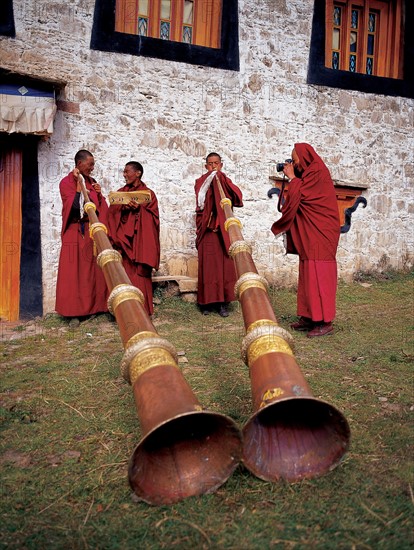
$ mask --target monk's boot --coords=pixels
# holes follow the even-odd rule
[[[229,316],[229,312],[226,303],[224,303],[219,306],[219,310],[218,312],[221,317],[227,317]]]
[[[308,331],[307,337],[310,338],[332,334],[333,334],[334,331],[333,326],[331,322],[327,323],[320,323],[315,326],[309,333]]]

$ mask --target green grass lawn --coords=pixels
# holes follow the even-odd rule
[[[25,336],[24,324],[16,329],[17,338],[0,344],[2,360],[0,390],[1,437],[0,448],[1,488],[0,548],[21,549],[261,549],[413,549],[413,340],[413,275],[394,275],[388,279],[339,285],[335,335],[312,339],[295,332],[295,357],[315,396],[335,406],[347,417],[351,430],[351,449],[338,467],[323,477],[294,483],[261,481],[240,465],[226,483],[213,494],[190,498],[170,506],[154,507],[139,501],[129,488],[127,473],[128,461],[140,439],[139,424],[131,388],[122,378],[119,367],[123,352],[117,325],[100,316],[73,329],[57,316],[38,321],[34,335]],[[202,316],[194,305],[170,296],[157,305],[154,323],[160,336],[170,341],[188,362],[179,363],[183,373],[203,407],[231,416],[241,428],[253,414],[248,370],[239,356],[244,324],[238,303],[233,303],[230,317]],[[296,294],[291,290],[271,289],[270,295],[278,321],[286,329],[295,318]]]

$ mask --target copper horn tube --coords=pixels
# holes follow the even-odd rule
[[[116,319],[125,351],[121,365],[121,370],[124,377],[132,386],[137,411],[143,437],[134,451],[129,464],[129,482],[136,495],[149,504],[159,505],[172,504],[187,497],[212,492],[225,482],[240,462],[242,449],[240,432],[233,421],[227,416],[203,409],[178,367],[176,350],[168,341],[158,335],[143,306],[144,298],[140,290],[132,285],[123,267],[121,255],[110,245],[105,225],[99,222],[94,203],[90,202],[83,180],[82,191],[85,200],[84,209],[88,215],[90,223],[90,234],[98,253],[97,262],[103,271],[110,294],[107,306]]]
[[[292,349],[293,343],[291,334],[279,326],[269,299],[267,280],[258,274],[251,253],[251,246],[243,240],[240,221],[233,215],[231,200],[227,198],[217,177],[222,207],[226,216],[225,227],[230,239],[229,255],[233,258],[238,279],[235,288],[236,295],[241,305],[246,332],[242,345],[242,355],[249,368],[254,412],[243,428],[243,464],[259,478],[270,481],[284,480],[293,481],[320,476],[334,468],[340,461],[349,448],[350,430],[346,419],[339,410],[322,400],[313,397],[310,389],[296,362]]]

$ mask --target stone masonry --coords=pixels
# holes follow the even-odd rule
[[[94,8],[94,0],[14,0],[16,38],[0,37],[1,68],[61,85],[53,135],[41,142],[38,153],[41,205],[44,311],[53,311],[60,239],[61,209],[59,182],[73,167],[73,156],[80,147],[92,150],[96,160],[95,176],[106,193],[123,185],[122,170],[128,160],[139,160],[145,168],[144,180],[157,194],[160,206],[162,259],[159,275],[196,275],[194,180],[204,172],[204,157],[211,151],[222,153],[224,170],[243,191],[245,207],[235,212],[242,222],[244,238],[253,245],[253,256],[259,271],[271,283],[282,286],[294,284],[297,276],[297,257],[285,255],[282,240],[274,237],[269,229],[277,216],[275,199],[268,199],[269,175],[275,175],[275,164],[290,156],[293,144],[298,141],[310,142],[326,162],[335,181],[368,188],[363,192],[369,206],[354,213],[350,232],[341,236],[338,256],[339,276],[348,281],[356,271],[373,269],[386,265],[399,269],[413,265],[413,251],[414,107],[412,99],[376,95],[306,84],[314,0],[261,0],[254,2],[239,0],[240,71],[236,72],[136,56],[90,50],[90,41]]]

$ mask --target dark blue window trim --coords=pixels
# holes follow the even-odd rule
[[[0,35],[4,36],[15,37],[15,30],[13,10],[13,0],[2,0],[2,6],[0,10]]]
[[[239,70],[238,21],[238,0],[223,0],[223,7],[221,33],[221,48],[217,49],[141,36],[115,32],[115,6],[116,0],[96,0],[91,41],[91,49],[105,51],[157,58],[162,59],[237,71]]]
[[[325,66],[325,0],[315,0],[310,53],[307,80],[308,84],[313,84],[385,95],[407,97],[414,98],[414,34],[412,30],[412,23],[414,19],[414,2],[410,0],[405,0],[404,5],[405,18],[404,39],[404,58],[403,79],[397,79],[367,75],[360,73],[353,73],[346,71],[332,69]]]

